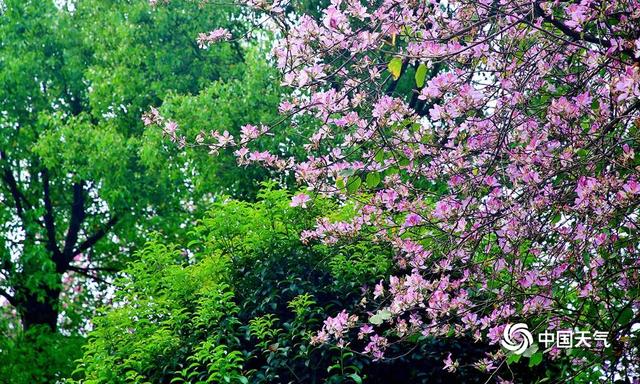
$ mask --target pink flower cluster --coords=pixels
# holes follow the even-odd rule
[[[213,43],[221,41],[230,40],[232,36],[230,32],[226,29],[222,28],[219,28],[214,30],[207,33],[199,33],[197,40],[198,46],[203,49],[207,48]]]
[[[640,160],[636,155],[640,126],[640,2],[615,0],[602,5],[592,1],[447,1],[444,7],[437,0],[418,1],[383,0],[374,4],[355,0],[332,0],[317,19],[307,14],[294,19],[272,11],[271,16],[288,29],[272,51],[285,83],[295,96],[282,101],[280,111],[285,117],[308,116],[320,123],[307,137],[305,158],[284,160],[273,154],[248,149],[258,137],[255,127],[243,128],[241,148],[236,152],[242,165],[253,161],[295,173],[297,181],[316,193],[357,201],[359,211],[351,221],[336,222],[320,217],[315,228],[302,232],[302,240],[335,244],[365,233],[396,251],[396,273],[379,284],[371,294],[386,316],[373,315],[357,326],[346,312],[328,320],[315,341],[346,343],[350,329],[367,343],[364,351],[381,359],[391,339],[417,333],[436,336],[466,334],[495,345],[505,323],[516,321],[577,326],[609,323],[618,338],[631,332],[630,327],[614,327],[606,314],[640,310],[640,301],[631,292],[640,285],[639,229],[640,205]],[[505,357],[498,353],[476,363],[479,370],[495,370],[494,361]],[[625,354],[638,358],[638,350],[621,344]],[[444,367],[455,371],[456,365],[449,356]],[[588,312],[572,310],[587,305],[595,310]],[[291,203],[302,207],[301,196]]]
[[[640,75],[636,32],[640,19],[637,2],[614,2],[601,9],[588,0],[573,4],[518,1],[500,3],[496,13],[491,2],[448,2],[446,9],[434,1],[416,2],[385,0],[374,7],[355,0],[333,0],[318,19],[305,15],[296,20],[274,51],[286,85],[310,96],[284,100],[280,112],[309,115],[322,122],[305,146],[310,156],[291,164],[299,182],[321,193],[349,198],[343,186],[354,178],[378,172],[382,181],[361,197],[360,212],[350,223],[319,219],[316,228],[303,232],[303,240],[333,244],[373,229],[378,241],[384,241],[396,250],[398,273],[376,287],[373,298],[383,299],[390,316],[361,327],[357,337],[369,340],[365,351],[380,359],[390,336],[376,333],[391,326],[396,336],[418,332],[431,335],[467,334],[496,344],[503,323],[526,317],[535,321],[589,321],[570,317],[565,310],[586,298],[606,311],[619,311],[623,302],[640,309],[640,302],[627,296],[627,289],[640,283],[638,273],[639,162],[635,155],[640,117]],[[410,93],[399,93],[396,77],[417,77]],[[479,369],[494,369],[490,359],[478,363]],[[453,360],[447,359],[447,369],[454,369]],[[322,340],[335,336],[325,330]],[[601,27],[614,17],[617,23]],[[419,71],[425,72],[422,82],[418,81]]]

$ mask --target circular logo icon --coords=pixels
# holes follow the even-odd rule
[[[515,324],[507,324],[504,330],[501,342],[502,347],[518,355],[524,353],[533,343],[533,337],[526,324],[522,323],[517,323]]]

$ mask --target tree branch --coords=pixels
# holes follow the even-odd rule
[[[603,46],[607,48],[612,47],[609,41],[599,39],[596,37],[586,33],[580,33],[572,29],[560,21],[549,16],[545,12],[540,6],[538,2],[534,2],[534,7],[535,15],[543,18],[543,20],[550,23],[561,31],[562,33],[576,41],[586,41]]]
[[[584,41],[598,45],[607,48],[611,48],[612,46],[611,42],[607,39],[603,39],[585,32],[578,32],[569,27],[562,22],[546,14],[544,10],[540,6],[538,2],[534,2],[534,13],[535,15],[543,18],[543,20],[550,23],[565,35],[576,41]],[[630,56],[635,62],[639,62],[640,58],[634,57],[634,51],[628,48],[623,48],[619,51]]]
[[[16,210],[19,217],[24,220],[24,212],[25,208],[22,203],[24,202],[28,208],[28,204],[25,197],[21,192],[18,186],[17,181],[10,169],[5,166],[3,170],[2,178],[9,189],[15,203]],[[0,159],[5,160],[7,159],[5,151],[0,151]]]
[[[85,216],[84,203],[85,199],[83,187],[83,182],[78,182],[73,184],[73,199],[71,207],[71,216],[63,250],[62,251],[63,256],[66,263],[70,262],[73,257],[73,249],[76,244],[81,225],[84,220]]]
[[[43,185],[45,210],[44,219],[45,228],[47,233],[47,249],[52,252],[54,256],[54,260],[57,260],[61,258],[61,253],[57,245],[55,226],[55,217],[54,217],[50,191],[50,185],[48,171],[45,169],[41,171]]]
[[[70,266],[76,270],[76,271],[81,270],[87,272],[95,271],[114,272],[114,273],[120,271],[120,270],[116,268],[106,267],[86,267]]]
[[[111,283],[101,278],[96,275],[91,274],[88,270],[81,268],[73,266],[69,266],[66,268],[70,271],[71,271],[75,272],[90,278],[96,281],[106,284],[111,284]]]
[[[109,232],[115,225],[118,222],[119,218],[114,216],[101,228],[92,235],[87,238],[73,253],[73,257],[74,257],[83,252],[91,248]]]

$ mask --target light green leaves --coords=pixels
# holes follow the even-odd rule
[[[360,176],[356,175],[349,177],[348,181],[347,182],[347,192],[351,194],[357,192],[360,187],[362,183]]]
[[[403,63],[401,58],[396,57],[391,60],[388,65],[388,69],[392,76],[394,80],[398,80],[401,74],[402,68]]]
[[[381,163],[383,162],[385,157],[385,153],[384,150],[379,150],[376,154],[374,158],[375,161],[379,163]]]
[[[507,358],[507,364],[518,363],[522,355],[513,353],[510,353]]]
[[[380,325],[385,321],[390,319],[391,317],[391,312],[388,310],[380,310],[375,314],[370,317],[369,320],[370,323],[376,325]]]
[[[415,76],[416,85],[419,89],[420,88],[424,87],[427,73],[427,66],[423,63],[421,63],[418,67],[416,71]]]
[[[531,355],[531,356],[529,360],[529,367],[533,367],[539,365],[542,361],[543,355],[542,351],[538,351]]]
[[[525,357],[530,357],[535,354],[538,350],[538,345],[536,344],[534,344],[530,346],[530,347],[526,349],[522,355]]]

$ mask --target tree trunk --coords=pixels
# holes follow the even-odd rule
[[[42,325],[47,325],[52,331],[56,330],[58,316],[59,312],[58,308],[60,293],[60,289],[54,289],[46,288],[45,291],[46,295],[43,301],[38,299],[38,295],[34,293],[29,293],[20,309],[22,315],[23,327],[25,331],[35,326]]]

